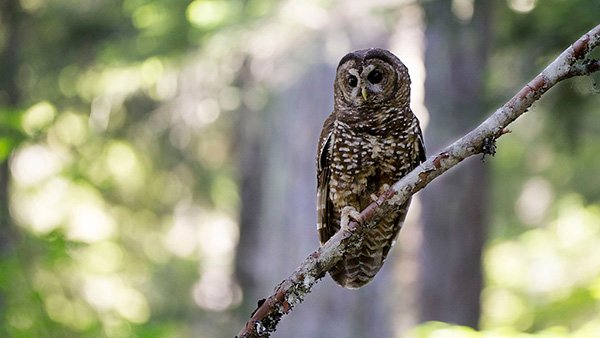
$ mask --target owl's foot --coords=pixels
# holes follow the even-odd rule
[[[379,192],[379,195],[386,193],[387,193],[387,192],[390,188],[391,187],[387,184],[383,184],[380,188],[378,192]]]
[[[363,224],[363,218],[361,214],[354,207],[350,206],[347,206],[342,209],[341,216],[341,229],[349,228],[347,227],[352,219],[361,225]]]
[[[378,196],[379,196],[386,193],[390,188],[391,187],[387,184],[383,184],[378,191],[377,194],[372,194],[371,193],[370,198],[372,202],[376,202],[379,206],[380,205]]]

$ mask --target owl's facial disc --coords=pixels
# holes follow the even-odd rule
[[[390,85],[393,81],[394,71],[386,68],[387,64],[384,64],[378,60],[371,60],[372,63],[365,67],[360,76],[362,88],[362,95],[365,101],[378,102],[386,100],[388,98],[385,94],[388,90]]]
[[[408,106],[410,102],[410,79],[407,68],[398,58],[388,51],[377,48],[369,48],[346,54],[339,62],[336,72],[336,79],[334,85],[334,102],[336,109],[351,108],[359,108],[358,112],[372,112],[389,111],[380,109],[384,106]]]
[[[364,85],[360,75],[357,69],[353,68],[348,70],[348,74],[347,83],[349,87],[350,91],[350,96],[352,100],[356,103],[360,103],[360,97],[362,91],[365,102],[366,98],[364,95]]]
[[[374,67],[370,66],[361,73],[355,68],[348,69],[348,76],[346,81],[349,88],[350,99],[356,104],[360,104],[368,101],[373,92],[369,86],[369,82],[380,82],[382,74],[377,71],[373,71],[374,75],[370,75],[365,78],[365,74],[367,73],[367,69],[373,69]]]
[[[392,77],[395,74],[392,69],[387,69],[390,67],[379,60],[372,59],[366,67],[353,68],[349,68],[346,73],[345,84],[347,98],[356,105],[361,105],[368,102],[380,102],[387,99],[386,90],[390,85],[393,80]]]
[[[399,79],[399,71],[403,70],[403,65],[397,70],[398,62],[377,54],[364,56],[354,53],[350,53],[340,61],[337,72],[336,87],[339,91],[335,93],[348,104],[355,107],[374,104],[394,104],[398,93]]]

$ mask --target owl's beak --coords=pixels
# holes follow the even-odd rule
[[[367,94],[367,89],[364,87],[360,88],[363,90],[361,90],[362,94],[362,96],[366,102],[368,97]]]

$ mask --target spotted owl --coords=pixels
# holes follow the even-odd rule
[[[410,108],[410,79],[407,68],[397,57],[387,50],[372,48],[349,53],[341,59],[337,68],[334,86],[334,112],[325,120],[320,137],[317,156],[317,191],[318,231],[320,242],[324,243],[341,228],[344,214],[356,215],[373,201],[373,197],[382,192],[425,160],[425,152],[422,134],[418,120]],[[334,281],[344,287],[352,289],[358,288],[371,281],[382,266],[389,251],[393,245],[405,218],[410,199],[398,208],[387,215],[367,232],[360,247],[349,248],[346,255],[329,272]]]

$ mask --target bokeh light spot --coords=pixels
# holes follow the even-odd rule
[[[97,206],[91,205],[81,205],[77,206],[74,206],[68,225],[67,235],[70,240],[81,241],[91,243],[107,239],[111,237],[114,233],[116,228],[113,219]]]
[[[72,304],[61,294],[56,293],[48,296],[44,299],[47,315],[54,321],[59,323],[66,324],[70,323],[73,319],[74,315],[74,310]]]
[[[193,295],[194,299],[199,306],[208,310],[217,311],[222,311],[237,305],[241,302],[242,296],[240,287],[224,272],[217,270],[209,270],[204,272],[199,282],[194,285],[193,290]]]
[[[533,225],[543,221],[554,199],[554,193],[552,187],[548,181],[540,177],[535,177],[530,179],[526,182],[520,195],[516,202],[515,209],[517,215],[522,222],[528,225]]]
[[[150,58],[144,62],[141,67],[142,77],[146,85],[151,85],[156,83],[159,78],[163,75],[164,68],[162,62],[157,58]]]
[[[117,271],[122,267],[123,261],[123,253],[120,246],[112,242],[107,241],[103,241],[87,246],[83,251],[83,256],[80,261],[81,269],[96,273],[112,273]]]
[[[11,163],[11,171],[14,178],[19,184],[26,186],[30,186],[38,184],[42,181],[58,173],[62,168],[61,162],[54,152],[43,146],[37,145],[23,147],[16,152]]]
[[[452,11],[455,17],[461,22],[468,23],[471,19],[473,15],[474,11],[474,0],[452,0]]]
[[[531,311],[523,301],[521,298],[506,289],[486,288],[482,294],[482,307],[487,320],[491,320],[498,326],[509,326],[516,327],[520,330],[526,330],[532,324],[533,318]]]
[[[177,256],[184,257],[190,256],[196,250],[198,243],[198,226],[203,212],[201,208],[197,206],[192,206],[181,203],[176,208],[174,219],[174,223],[172,227],[169,231],[165,240],[165,243],[168,250]]]
[[[508,4],[511,9],[517,12],[524,13],[530,12],[531,11],[535,8],[537,0],[508,0]]]
[[[6,315],[8,324],[13,327],[19,330],[23,331],[29,329],[34,323],[33,319],[34,317],[32,311],[22,307],[15,306],[7,310]]]
[[[50,124],[54,119],[57,113],[56,109],[53,105],[49,103],[44,101],[36,104],[29,108],[24,114],[22,122],[23,128],[27,133],[31,135],[50,125]]]
[[[213,122],[219,117],[220,113],[220,107],[218,101],[211,98],[209,98],[202,101],[198,104],[197,111],[197,118],[200,126],[204,126]]]
[[[133,13],[132,17],[132,21],[134,26],[139,29],[147,28],[154,24],[159,18],[159,13],[156,5],[152,3],[146,5],[138,7]]]
[[[228,3],[225,1],[217,1],[195,0],[187,8],[186,15],[187,20],[194,25],[203,28],[209,28],[218,25],[226,19],[230,10]]]
[[[56,135],[57,135],[59,139],[67,144],[74,145],[80,145],[86,138],[88,134],[88,128],[84,116],[68,112],[60,115],[60,116],[55,124]]]
[[[141,166],[137,155],[134,149],[128,144],[124,142],[117,141],[110,144],[107,149],[106,158],[108,167],[114,178],[125,190],[138,188],[142,185],[144,173]]]
[[[35,12],[43,6],[46,2],[46,0],[19,0],[20,4],[23,9],[28,12],[33,13]]]

